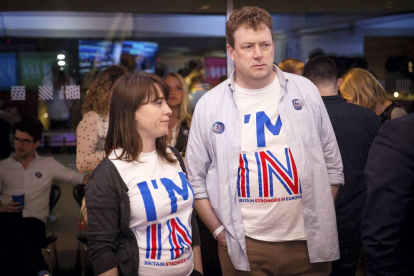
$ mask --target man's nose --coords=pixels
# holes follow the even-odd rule
[[[263,57],[262,50],[259,45],[255,45],[254,50],[254,58],[259,59],[261,59]]]

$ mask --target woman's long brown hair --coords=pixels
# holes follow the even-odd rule
[[[140,106],[156,100],[159,96],[157,91],[161,91],[166,101],[169,97],[169,87],[161,78],[155,75],[142,72],[121,77],[115,84],[113,89],[110,106],[109,119],[109,124],[108,133],[105,142],[105,152],[107,157],[116,149],[121,148],[122,152],[116,159],[130,162],[135,161],[139,161],[139,156],[142,150],[142,140],[136,126],[135,113]],[[165,135],[156,139],[156,150],[159,157],[167,163],[176,163],[176,160],[172,154],[167,153],[167,136]]]

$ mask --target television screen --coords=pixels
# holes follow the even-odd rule
[[[126,56],[130,56],[135,57],[137,71],[144,71],[154,73],[155,69],[156,58],[158,50],[158,44],[153,42],[131,41],[122,41],[122,49],[121,60],[126,58]]]
[[[114,64],[114,43],[110,41],[96,40],[78,40],[79,58],[79,71],[81,75],[91,71],[92,68],[98,68],[101,70],[105,69]]]
[[[14,86],[18,84],[17,75],[18,69],[16,55],[15,53],[0,53],[0,89],[4,89],[9,90],[11,86]]]

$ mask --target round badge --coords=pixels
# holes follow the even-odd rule
[[[36,172],[35,175],[37,178],[41,178],[42,177],[42,173],[40,172]]]
[[[293,99],[295,100],[292,100],[293,105],[296,110],[301,110],[303,105],[301,100],[297,99]]]
[[[214,133],[218,134],[222,134],[223,133],[225,129],[225,125],[221,122],[216,122],[213,124],[213,128],[212,128]]]

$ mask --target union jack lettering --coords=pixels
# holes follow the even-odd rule
[[[245,152],[244,154],[240,154],[239,162],[238,179],[237,183],[238,191],[238,196],[241,197],[250,197],[249,173],[248,163]]]
[[[169,241],[171,248],[170,250],[171,254],[171,260],[177,259],[184,253],[184,249],[191,247],[192,243],[192,238],[188,230],[181,222],[178,217],[171,219],[167,221],[167,225],[169,232]]]
[[[269,150],[255,153],[257,163],[258,171],[259,197],[273,197],[273,175],[276,177],[290,195],[302,193],[301,186],[297,171],[297,168],[292,155],[289,148],[285,148],[285,154],[286,158],[287,168],[284,167],[281,163]]]
[[[161,224],[154,224],[147,226],[147,230],[146,234],[147,238],[146,255],[147,260],[148,259],[161,259],[162,246],[161,237]]]

